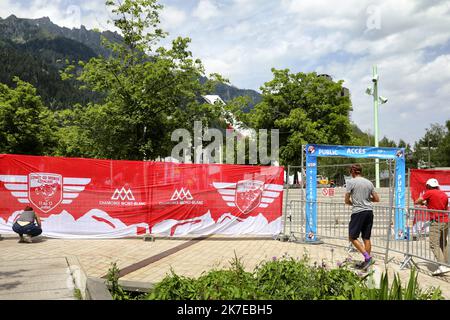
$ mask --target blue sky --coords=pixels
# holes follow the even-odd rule
[[[450,119],[450,2],[431,0],[392,0],[376,1],[346,0],[338,3],[328,0],[160,0],[165,7],[161,14],[163,28],[170,33],[168,40],[179,35],[192,38],[191,48],[194,56],[203,60],[207,73],[218,72],[231,81],[237,87],[259,90],[259,86],[272,79],[271,68],[288,68],[293,72],[315,71],[332,75],[335,80],[342,79],[351,92],[353,105],[352,120],[363,130],[373,132],[373,110],[371,98],[364,93],[366,87],[371,85],[371,66],[377,63],[380,76],[380,94],[388,98],[389,102],[380,108],[380,134],[395,140],[402,139],[412,143],[423,135],[431,123],[443,124]],[[12,13],[20,17],[35,18],[48,15],[55,24],[78,28],[82,24],[89,28],[108,29],[108,13],[104,5],[104,0],[0,0],[0,16],[4,18]]]

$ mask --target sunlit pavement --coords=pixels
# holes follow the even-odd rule
[[[236,256],[241,260],[247,270],[251,271],[260,263],[265,260],[280,259],[284,254],[294,258],[302,258],[306,253],[312,263],[324,264],[328,267],[336,267],[338,263],[349,257],[355,260],[361,260],[361,255],[356,252],[348,252],[348,243],[344,241],[327,240],[322,244],[316,245],[291,242],[283,242],[269,238],[241,237],[237,238],[215,235],[196,242],[183,238],[177,239],[157,238],[153,241],[145,241],[141,238],[114,239],[102,240],[70,240],[43,238],[37,238],[33,244],[18,243],[18,237],[11,235],[4,235],[0,243],[0,285],[7,282],[8,274],[1,272],[2,268],[10,267],[13,260],[27,259],[31,265],[40,263],[43,259],[73,256],[77,257],[88,277],[100,278],[106,275],[112,263],[116,262],[120,270],[128,270],[120,279],[155,283],[161,280],[171,269],[178,274],[190,277],[196,277],[213,268],[227,268]],[[424,288],[431,286],[440,287],[446,299],[450,299],[450,273],[445,276],[432,277],[427,265],[417,260],[421,271],[418,277],[420,286]],[[409,269],[400,270],[399,266],[404,256],[390,253],[387,267],[391,279],[394,272],[398,272],[403,284],[406,285],[409,278]],[[377,275],[385,269],[384,258],[385,251],[375,249],[374,254],[376,261],[374,267]]]

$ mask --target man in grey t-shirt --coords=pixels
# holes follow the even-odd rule
[[[361,175],[362,173],[362,168],[360,164],[356,164],[351,166],[350,172],[353,178],[347,182],[346,186],[345,203],[352,206],[352,213],[349,225],[349,240],[364,257],[364,261],[356,266],[366,270],[370,265],[374,263],[374,259],[370,256],[371,250],[371,244],[370,240],[373,221],[373,211],[372,202],[379,202],[379,198],[372,183]],[[360,234],[363,240],[363,245],[358,239]]]

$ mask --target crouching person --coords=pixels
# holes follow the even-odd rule
[[[39,236],[42,232],[41,221],[38,215],[34,212],[32,207],[27,206],[19,216],[13,225],[13,231],[19,234],[20,238],[19,243],[23,243],[24,242],[28,243],[32,243],[32,237]]]

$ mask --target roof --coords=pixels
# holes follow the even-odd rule
[[[213,104],[218,101],[219,102],[223,104],[225,104],[225,102],[219,97],[221,96],[215,95],[206,95],[202,96],[208,103]]]

